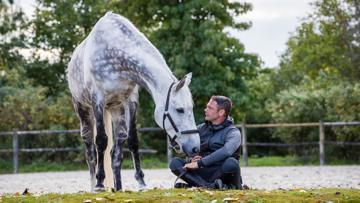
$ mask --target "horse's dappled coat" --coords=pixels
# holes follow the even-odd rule
[[[178,128],[182,131],[196,128],[192,109],[193,103],[188,85],[191,79],[191,74],[186,75],[181,81],[177,80],[171,72],[161,54],[142,33],[137,30],[127,19],[119,15],[109,12],[98,21],[86,39],[75,49],[67,70],[69,85],[75,110],[80,120],[81,134],[86,147],[86,155],[92,182],[92,189],[104,190],[103,182],[105,177],[104,164],[104,152],[107,147],[108,137],[113,138],[111,153],[111,165],[114,177],[114,186],[116,190],[122,189],[121,180],[122,144],[126,139],[132,154],[136,171],[135,175],[140,187],[144,187],[143,173],[141,169],[138,148],[138,139],[136,133],[136,111],[138,103],[138,92],[139,86],[143,87],[151,94],[156,106],[154,115],[156,123],[162,127],[165,102],[167,93],[171,84],[175,84],[169,92],[171,96],[169,102],[170,107],[168,111],[172,116]],[[197,133],[182,135],[174,131],[173,125],[167,120],[165,121],[167,134],[172,135],[178,134],[176,141],[184,152],[190,154],[199,149],[199,137]],[[112,124],[106,122],[106,115],[110,115]],[[112,131],[105,131],[105,127],[109,128],[113,127]],[[180,112],[176,110],[180,108],[184,110]],[[95,187],[95,176],[97,181]]]

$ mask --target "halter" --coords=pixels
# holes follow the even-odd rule
[[[198,130],[190,130],[182,131],[180,132],[172,118],[168,111],[169,106],[169,102],[171,90],[173,86],[175,83],[173,82],[170,86],[168,90],[166,102],[165,109],[163,116],[163,128],[165,131],[165,122],[166,118],[168,118],[170,122],[176,133],[172,139],[168,133],[167,135],[169,138],[172,148],[176,149],[177,144],[175,140],[176,140],[176,138],[181,136],[183,134],[189,134],[198,133]]]

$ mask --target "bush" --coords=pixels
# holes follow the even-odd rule
[[[327,121],[356,121],[360,120],[360,114],[358,110],[360,107],[360,83],[340,82],[334,83],[323,87],[324,81],[315,80],[308,83],[285,90],[279,93],[276,97],[267,107],[271,113],[273,121],[277,123],[315,122],[322,120]],[[279,128],[275,130],[274,136],[278,137],[282,140],[287,143],[318,141],[319,133],[318,128],[302,128]],[[326,141],[336,141],[349,142],[360,141],[359,127],[350,126],[352,127],[340,127],[326,128]],[[329,146],[326,151],[333,156],[341,158],[353,158],[358,160],[360,156],[359,150],[355,150],[356,147],[344,147],[340,150],[334,147]],[[300,149],[293,152],[299,155],[303,155],[312,151]]]

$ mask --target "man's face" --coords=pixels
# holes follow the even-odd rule
[[[219,119],[223,110],[220,110],[219,112],[218,106],[216,102],[217,101],[211,100],[207,103],[205,110],[204,108],[205,116],[205,120],[211,122],[216,120]]]

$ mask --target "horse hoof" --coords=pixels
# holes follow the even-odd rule
[[[95,192],[104,192],[105,191],[105,187],[102,185],[98,185],[96,186],[95,187]]]
[[[146,191],[148,189],[146,185],[145,184],[141,184],[140,186],[139,184],[139,191]]]

